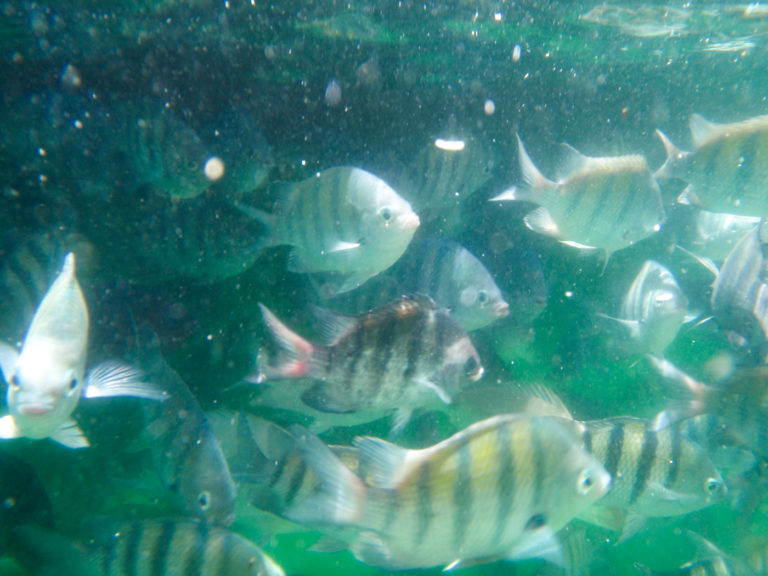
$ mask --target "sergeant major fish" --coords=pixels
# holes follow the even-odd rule
[[[617,322],[628,329],[631,343],[628,347],[634,352],[662,355],[667,346],[672,342],[686,319],[687,300],[670,271],[656,262],[648,260],[643,265],[632,283],[621,304],[618,317],[603,316]]]
[[[408,420],[413,409],[439,400],[447,404],[451,402],[451,395],[461,389],[466,381],[479,379],[484,374],[480,359],[466,332],[429,298],[418,296],[402,298],[391,304],[355,318],[328,318],[329,346],[315,345],[289,330],[265,306],[261,305],[262,315],[279,349],[276,365],[259,362],[259,373],[251,379],[258,382],[276,378],[312,378],[320,381],[301,396],[305,403],[319,410],[330,412],[345,412],[380,409],[397,410],[394,429],[399,430]]]
[[[768,144],[768,115],[755,117],[744,121],[728,124],[718,124],[705,120],[701,115],[695,114],[690,117],[689,125],[694,146],[693,152],[680,151],[660,130],[656,131],[667,151],[667,160],[656,173],[657,178],[678,178],[690,184],[678,201],[699,205],[709,211],[747,216],[768,216]]]
[[[140,381],[140,373],[127,365],[108,361],[97,366],[86,376],[85,372],[89,319],[85,300],[75,274],[75,255],[70,253],[66,256],[63,269],[51,286],[36,311],[20,352],[7,344],[0,345],[0,366],[8,386],[7,399],[10,414],[0,419],[0,438],[27,437],[37,439],[49,437],[70,448],[80,448],[90,445],[72,416],[81,396],[88,398],[126,395],[152,399],[164,399],[164,393]]]
[[[554,418],[508,415],[486,419],[429,448],[411,451],[375,438],[357,438],[354,443],[360,454],[360,467],[366,471],[366,483],[356,476],[317,439],[294,427],[308,465],[318,474],[325,489],[290,512],[295,521],[355,527],[359,531],[350,549],[364,563],[395,570],[439,566],[449,568],[477,562],[538,557],[557,557],[560,547],[553,534],[605,494],[610,485],[610,477],[598,462],[579,448],[576,438]]]
[[[525,224],[535,232],[556,238],[562,243],[585,250],[603,249],[607,256],[651,235],[660,230],[665,217],[659,188],[643,156],[633,155],[610,157],[587,157],[566,145],[566,157],[561,166],[562,177],[555,181],[545,178],[534,165],[518,136],[519,156],[524,185],[506,191],[491,200],[527,200],[542,206],[525,216]]]
[[[288,270],[299,273],[320,273],[329,275],[336,281],[335,285],[328,284],[330,294],[342,293],[353,289],[389,267],[403,254],[420,223],[408,202],[402,198],[383,180],[361,169],[352,167],[336,167],[321,172],[295,185],[279,200],[274,214],[268,214],[245,206],[241,208],[267,225],[271,231],[266,246],[289,245],[293,247],[288,263]]]

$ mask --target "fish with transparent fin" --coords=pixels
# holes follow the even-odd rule
[[[294,506],[288,516],[301,523],[350,527],[358,529],[350,549],[361,562],[390,569],[406,569],[439,566],[449,569],[497,560],[542,557],[562,563],[562,554],[555,533],[606,493],[610,485],[610,476],[598,462],[579,448],[577,439],[557,418],[505,415],[478,422],[440,443],[424,449],[408,450],[376,438],[360,437],[355,440],[365,481],[351,471],[328,447],[301,427],[293,427],[299,449],[323,486],[316,495]]]
[[[319,411],[340,413],[377,410],[396,411],[393,432],[399,432],[408,421],[413,409],[433,404],[450,404],[452,396],[472,380],[478,380],[483,374],[482,362],[469,337],[460,325],[430,299],[422,296],[406,296],[388,305],[357,317],[345,317],[318,310],[328,345],[313,344],[287,328],[270,310],[261,304],[263,318],[278,348],[277,362],[271,365],[264,354],[260,354],[258,370],[249,380],[258,383],[273,379],[314,379],[319,381],[302,395],[303,402]]]
[[[72,415],[81,397],[92,398],[128,395],[161,401],[166,393],[141,381],[141,372],[116,360],[103,362],[85,374],[89,323],[86,302],[76,277],[74,254],[70,253],[65,258],[64,267],[49,289],[35,313],[20,351],[5,343],[0,343],[0,366],[8,386],[7,401],[10,414],[0,418],[0,438],[26,437],[35,439],[50,438],[70,448],[81,448],[90,445]]]
[[[317,274],[328,296],[352,290],[394,264],[407,248],[420,222],[409,203],[404,199],[383,180],[370,173],[356,167],[335,167],[323,171],[304,181],[288,186],[277,203],[274,213],[270,214],[239,203],[239,208],[269,227],[269,236],[264,243],[265,247],[284,245],[293,246],[287,263],[290,272]]]

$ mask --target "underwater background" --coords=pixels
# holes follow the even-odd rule
[[[726,381],[735,368],[757,370],[746,400],[760,406],[763,353],[749,337],[735,344],[710,310],[713,274],[686,250],[676,249],[691,233],[695,207],[676,202],[686,185],[679,180],[660,181],[665,220],[656,233],[613,253],[583,251],[536,232],[524,220],[534,203],[488,201],[523,181],[517,135],[540,172],[555,180],[568,171],[559,161],[562,142],[591,157],[642,154],[653,172],[668,159],[657,129],[687,151],[693,148],[688,122],[693,113],[722,124],[764,115],[768,93],[768,8],[757,2],[397,2],[121,1],[0,3],[0,281],[0,337],[11,345],[21,344],[31,319],[70,251],[77,254],[77,274],[90,315],[88,366],[117,357],[147,369],[147,357],[160,351],[210,421],[242,411],[284,426],[306,425],[326,443],[348,445],[358,436],[390,437],[390,418],[343,421],[344,414],[309,415],[290,380],[253,384],[258,352],[271,341],[258,303],[263,303],[294,331],[317,342],[310,306],[329,306],[315,278],[292,267],[289,248],[268,243],[268,224],[243,206],[272,214],[285,187],[337,166],[357,166],[383,179],[398,192],[450,168],[426,154],[437,138],[479,145],[480,153],[445,177],[462,201],[422,212],[417,236],[456,241],[483,262],[508,304],[508,314],[469,334],[485,368],[481,383],[509,387],[540,384],[555,392],[579,422],[629,416],[651,420],[680,397],[641,351],[622,349],[626,335],[601,316],[617,317],[621,301],[645,261],[657,260],[672,273],[687,300],[687,318],[663,353],[666,360],[704,382]],[[4,512],[0,516],[0,575],[36,573],[35,563],[14,560],[15,526],[30,523],[46,528],[33,536],[41,550],[58,547],[61,534],[82,542],[83,525],[94,520],[187,517],[163,471],[176,454],[175,476],[187,475],[178,444],[158,455],[145,431],[163,419],[138,398],[101,398],[81,402],[74,415],[91,447],[74,451],[48,439],[2,439],[0,473]],[[576,520],[559,533],[578,542],[565,548],[566,568],[538,559],[485,562],[460,569],[467,574],[591,574],[686,573],[680,566],[716,556],[751,568],[716,573],[765,573],[753,559],[768,552],[763,457],[757,453],[754,467],[727,479],[729,496],[698,511],[649,521],[636,534],[617,544],[619,533]],[[345,551],[328,554],[309,550],[320,536],[314,526],[300,527],[259,510],[247,496],[249,483],[229,461],[238,494],[231,530],[261,547],[288,574],[388,574]],[[403,447],[429,447],[498,410],[505,397],[494,393],[438,410],[416,410],[394,442]],[[232,440],[232,428],[213,426],[222,445]],[[598,199],[610,210],[621,204],[608,191]],[[414,570],[437,575],[443,566]],[[322,415],[329,424],[311,426]]]

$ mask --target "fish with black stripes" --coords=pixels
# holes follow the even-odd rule
[[[237,533],[193,519],[141,519],[129,521],[101,520],[86,521],[76,535],[82,543],[54,532],[44,531],[27,526],[20,527],[16,532],[14,555],[21,564],[36,574],[60,574],[66,576],[219,576],[243,575],[264,576],[284,576],[284,570],[258,546]]]
[[[291,272],[320,274],[328,297],[354,289],[395,263],[406,249],[420,223],[419,218],[408,203],[382,179],[364,170],[354,167],[335,167],[319,172],[311,178],[286,187],[271,214],[240,204],[241,209],[266,225],[269,230],[268,236],[263,242],[264,247],[290,245],[292,249],[288,261],[288,268]]]
[[[396,411],[393,431],[399,431],[407,423],[413,409],[433,404],[451,404],[451,396],[473,380],[477,380],[484,374],[481,360],[468,335],[459,324],[427,297],[417,295],[403,297],[385,306],[357,317],[343,317],[322,312],[323,327],[328,345],[313,344],[289,329],[265,305],[260,305],[264,321],[275,342],[278,353],[274,364],[261,352],[258,361],[258,372],[248,379],[257,383],[278,379],[315,379],[317,383],[301,395],[304,403],[320,411],[338,413],[379,410]]]
[[[519,158],[523,181],[522,185],[514,187],[491,199],[491,201],[523,200],[539,204],[538,208],[524,217],[526,226],[537,233],[552,237],[565,244],[586,252],[603,250],[608,258],[611,253],[627,247],[660,231],[665,218],[660,189],[644,157],[640,155],[631,155],[608,157],[586,157],[568,145],[564,146],[565,156],[557,170],[563,175],[554,181],[543,176],[530,159],[520,138],[518,137]]]
[[[622,300],[617,317],[601,314],[601,316],[617,323],[625,329],[629,338],[622,341],[622,345],[630,352],[662,355],[667,346],[673,341],[684,322],[688,319],[687,310],[688,301],[671,272],[659,263],[648,259],[640,269]]]
[[[711,212],[706,210],[696,209],[689,224],[683,230],[678,243],[684,248],[700,257],[707,258],[718,264],[722,263],[732,250],[737,242],[760,221],[760,217],[744,216],[733,214]]]
[[[509,315],[509,307],[492,275],[480,259],[458,243],[440,237],[414,239],[404,254],[392,268],[367,284],[364,288],[340,295],[327,303],[331,307],[345,313],[360,313],[380,306],[402,294],[423,294],[430,297],[441,307],[447,310],[454,319],[467,331],[475,331]]]
[[[297,522],[319,525],[346,526],[357,530],[350,551],[364,563],[394,570],[441,566],[449,569],[481,562],[539,557],[559,559],[561,552],[555,533],[605,494],[610,485],[610,477],[597,460],[580,449],[578,437],[556,418],[506,414],[478,422],[431,447],[411,451],[371,436],[354,439],[365,481],[353,473],[326,445],[299,426],[292,429],[308,466],[319,476],[322,487],[318,494],[288,510],[288,516]]]
[[[0,367],[8,385],[7,402],[10,414],[0,418],[0,438],[26,437],[35,439],[50,438],[70,448],[88,447],[89,443],[72,415],[81,397],[87,398],[121,396],[132,396],[155,400],[165,399],[165,392],[141,381],[141,372],[126,364],[115,361],[105,361],[86,374],[89,320],[87,306],[76,276],[74,254],[70,253],[65,257],[64,266],[37,308],[20,351],[5,343],[0,343]]]
[[[697,205],[709,211],[747,216],[768,216],[768,137],[768,114],[733,123],[725,124],[710,122],[697,113],[690,117],[689,126],[694,149],[690,152],[680,151],[660,130],[655,131],[663,142],[667,155],[666,161],[656,173],[657,178],[678,178],[689,184],[677,202]]]

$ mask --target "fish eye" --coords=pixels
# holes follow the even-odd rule
[[[385,223],[389,223],[392,220],[393,216],[392,210],[389,208],[383,208],[380,213],[381,217],[384,221]]]
[[[487,291],[484,290],[480,290],[477,295],[477,302],[482,306],[486,305],[489,301],[489,297]]]
[[[463,369],[466,376],[471,377],[477,374],[479,368],[479,364],[477,360],[473,355],[465,362]]]
[[[720,490],[721,485],[721,481],[715,478],[708,478],[705,483],[705,487],[708,493],[713,494]]]
[[[21,385],[16,375],[14,374],[10,379],[8,383],[12,389],[20,389]]]
[[[527,531],[533,531],[539,529],[547,525],[547,519],[545,515],[540,513],[532,515],[526,524],[525,529]]]
[[[78,385],[78,381],[77,378],[73,377],[70,382],[69,385],[69,391],[72,392],[76,389]]]
[[[198,503],[201,510],[205,511],[209,508],[210,504],[210,494],[206,491],[202,491],[198,496]]]
[[[592,474],[590,470],[583,470],[579,476],[577,485],[578,489],[581,494],[588,494],[591,490],[594,485],[594,480]]]

